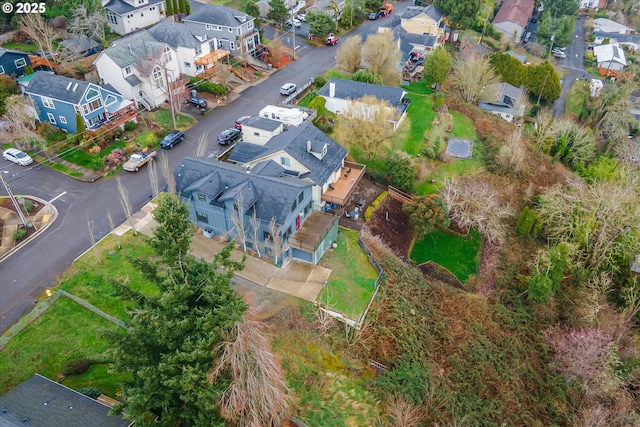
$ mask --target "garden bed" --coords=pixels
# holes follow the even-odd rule
[[[409,223],[409,219],[402,209],[402,202],[388,196],[373,212],[368,223],[369,228],[372,234],[381,238],[393,251],[398,257],[408,257],[409,252],[413,238],[413,228]]]

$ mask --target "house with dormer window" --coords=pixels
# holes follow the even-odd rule
[[[159,22],[165,17],[165,0],[102,0],[103,5],[108,24],[112,32],[121,35],[126,35],[136,30],[141,29]]]
[[[444,14],[432,5],[426,6],[409,6],[401,15],[400,27],[409,34],[427,35],[434,36],[440,40],[440,44],[444,42],[445,32],[446,26],[444,18]]]
[[[24,93],[32,100],[41,122],[47,122],[69,133],[77,133],[76,116],[80,116],[84,122],[86,130],[91,131],[107,126],[122,126],[128,121],[136,121],[137,113],[133,102],[125,98],[113,88],[100,86],[87,82],[37,70]]]
[[[224,6],[208,4],[200,7],[197,11],[185,17],[183,21],[191,30],[195,34],[199,35],[203,34],[209,39],[217,39],[219,49],[229,51],[232,56],[239,55],[245,53],[252,54],[260,43],[260,36],[255,25],[255,18],[243,12]]]
[[[114,41],[109,48],[103,50],[94,62],[96,68],[102,83],[111,85],[126,98],[133,100],[138,107],[143,107],[149,110],[156,108],[168,99],[167,85],[178,79],[181,72],[177,50],[167,43],[156,40],[149,32],[145,30]]]
[[[316,264],[335,240],[338,232],[338,217],[327,213],[313,210],[312,191],[313,183],[308,180],[285,174],[285,167],[272,160],[259,161],[251,168],[211,159],[199,158],[184,158],[174,173],[177,191],[189,208],[191,221],[203,230],[204,235],[210,237],[216,236],[228,239],[270,258],[278,257],[279,264],[293,258]],[[275,222],[280,239],[273,239],[274,230],[270,225],[271,220]],[[240,223],[246,233],[238,233],[237,227]],[[280,240],[279,248],[274,246]],[[240,240],[244,234],[244,241]]]

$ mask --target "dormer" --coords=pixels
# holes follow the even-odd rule
[[[234,16],[239,22],[244,23],[246,22],[247,18],[247,16],[245,15],[242,15],[238,16]]]
[[[307,153],[309,153],[313,155],[320,160],[322,160],[327,153],[328,149],[328,144],[324,143],[321,148],[319,143],[314,144],[312,141],[308,140],[306,149]]]

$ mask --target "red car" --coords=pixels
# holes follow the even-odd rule
[[[330,33],[327,37],[326,40],[326,44],[329,46],[333,46],[337,44],[338,40],[338,39],[334,34]]]
[[[237,129],[242,130],[242,123],[244,122],[252,116],[242,116],[237,120],[235,121],[234,126]]]

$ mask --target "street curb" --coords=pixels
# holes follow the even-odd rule
[[[21,242],[9,251],[0,257],[0,263],[37,237],[43,232],[47,230],[52,223],[56,220],[59,213],[57,209],[54,205],[39,198],[34,196],[28,196],[22,195],[22,197],[37,201],[42,204],[46,207],[50,208],[52,217],[42,228],[38,230],[32,235],[28,238]]]

